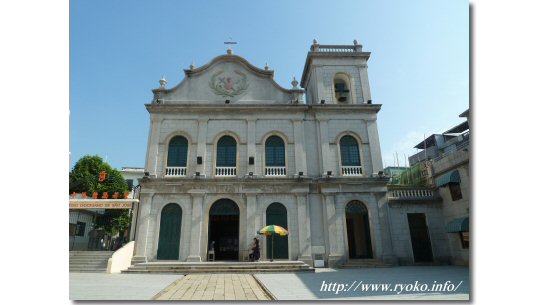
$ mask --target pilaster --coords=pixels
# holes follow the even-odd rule
[[[262,173],[256,173],[256,168],[255,164],[248,164],[248,161],[249,157],[255,157],[256,155],[256,141],[255,137],[256,121],[255,119],[248,119],[247,122],[247,140],[248,138],[247,145],[247,162],[248,166],[247,169],[247,173],[252,172],[256,175],[260,174]],[[262,160],[256,160],[259,162]]]
[[[153,242],[149,238],[149,233],[151,217],[151,207],[154,193],[142,193],[140,196],[139,208],[139,212],[137,222],[137,234],[136,238],[135,243],[134,255],[132,259],[132,264],[148,261],[148,257],[147,253],[148,249],[148,242]]]
[[[311,266],[313,266],[313,262],[311,248],[311,244],[310,217],[309,206],[306,193],[300,195],[296,195],[297,208],[298,212],[297,216],[297,220],[299,236],[298,240],[299,242],[299,255],[298,259],[302,261]]]
[[[304,127],[303,120],[293,120],[294,135],[295,161],[295,165],[297,173],[299,172],[303,172],[304,176],[307,176],[307,171],[306,158],[304,138]],[[291,173],[294,174],[296,173]]]
[[[206,157],[206,145],[207,125],[208,119],[199,119],[198,122],[197,148],[197,158],[198,156],[202,157],[202,164],[197,164],[196,167],[196,171],[201,173],[202,175],[206,174],[205,170],[207,162]]]
[[[157,176],[157,166],[159,154],[159,150],[158,148],[159,144],[160,132],[163,119],[160,117],[151,117],[151,122],[150,133],[148,141],[148,147],[147,152],[145,169],[153,175]]]
[[[321,173],[322,175],[328,171],[329,169],[330,154],[328,134],[328,121],[323,119],[319,119],[319,132],[320,136],[321,156],[322,163],[321,166]]]
[[[201,250],[202,246],[201,243],[203,219],[203,193],[191,193],[192,211],[191,229],[190,242],[190,248],[189,255],[187,258],[187,262],[201,262]]]

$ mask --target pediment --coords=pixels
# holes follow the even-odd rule
[[[288,104],[301,99],[303,90],[297,87],[286,89],[278,85],[273,79],[274,71],[257,68],[240,56],[228,54],[214,58],[211,62],[201,67],[185,70],[185,78],[175,87],[168,89],[161,88],[153,90],[155,96],[154,100],[159,99],[159,103],[166,104],[222,104],[225,100],[229,100],[231,104]]]

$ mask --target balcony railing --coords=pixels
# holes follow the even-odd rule
[[[216,171],[215,176],[220,177],[232,177],[237,175],[237,168],[235,167],[216,167]]]
[[[185,177],[186,175],[186,167],[166,167],[165,176],[168,177]]]
[[[277,176],[283,177],[281,176],[286,176],[286,167],[265,167],[265,176],[274,177],[279,177]]]
[[[435,199],[435,194],[432,189],[418,188],[407,188],[405,189],[395,189],[389,190],[388,195],[389,199],[396,200],[430,200]]]
[[[360,166],[342,166],[341,168],[342,176],[361,176],[362,174],[362,167]]]

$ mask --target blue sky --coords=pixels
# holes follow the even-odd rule
[[[227,47],[222,43],[230,38],[238,42],[233,51],[258,67],[269,65],[275,72],[275,80],[283,87],[290,88],[293,77],[300,79],[307,53],[314,37],[322,44],[351,44],[355,38],[363,45],[363,50],[372,53],[369,62],[369,76],[373,103],[384,104],[377,118],[384,165],[395,165],[393,155],[398,152],[400,165],[404,164],[403,157],[417,151],[412,147],[431,133],[441,132],[463,121],[457,116],[469,108],[469,3],[465,1],[192,1],[92,1],[72,0],[70,4],[70,144],[70,168],[85,154],[99,154],[114,167],[131,166],[144,167],[150,117],[143,105],[152,99],[151,89],[158,87],[158,81],[163,74],[172,88],[184,78],[183,70],[193,62],[199,66],[224,53]]]

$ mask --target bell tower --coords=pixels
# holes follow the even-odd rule
[[[371,104],[371,99],[367,68],[367,62],[370,56],[370,52],[362,52],[362,46],[355,39],[352,45],[320,45],[315,38],[307,56],[300,84],[305,89],[306,103],[311,105],[316,104],[348,105],[357,104]]]

